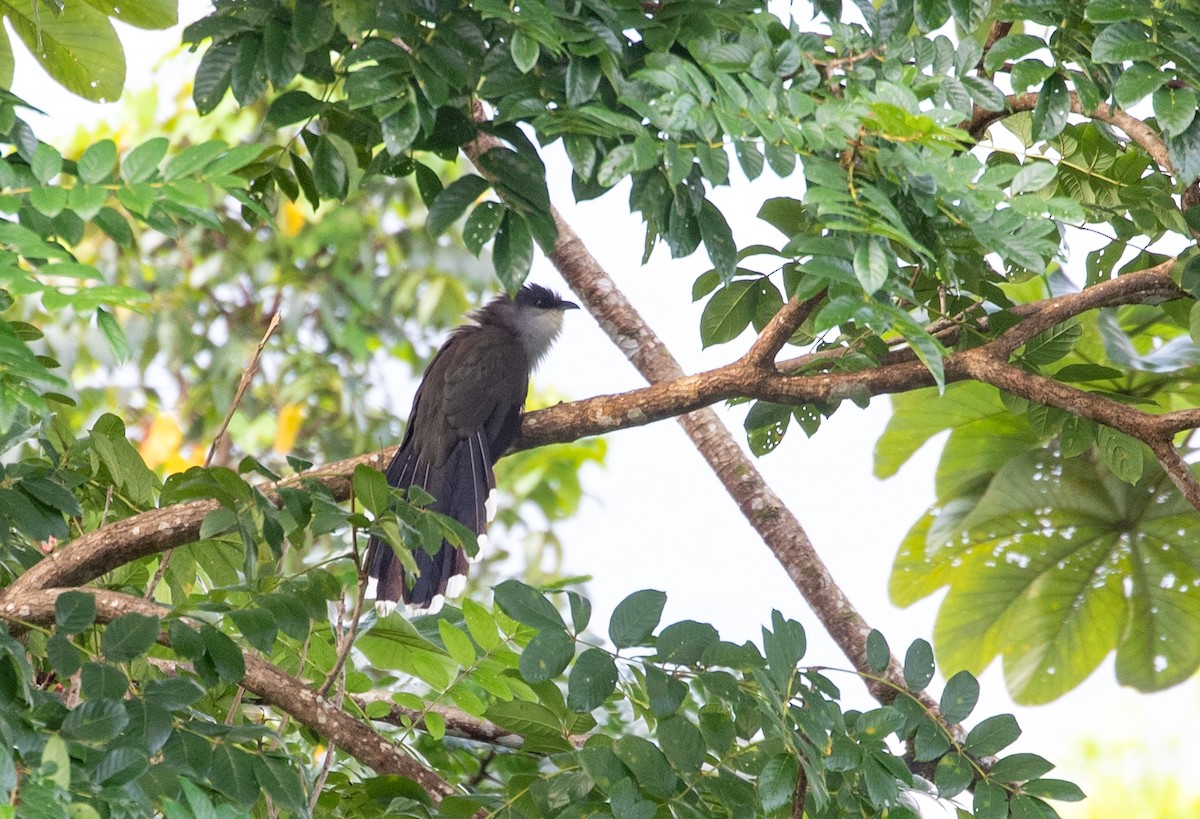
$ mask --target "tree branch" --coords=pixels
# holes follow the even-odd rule
[[[400,775],[414,780],[426,791],[435,803],[456,791],[437,774],[410,756],[399,746],[374,731],[369,725],[354,718],[311,689],[301,680],[291,676],[254,653],[243,652],[246,674],[239,684],[276,707],[379,773]],[[0,617],[16,624],[49,624],[55,621],[55,601],[62,592],[80,591],[93,595],[96,601],[96,621],[106,623],[126,613],[137,613],[161,620],[170,613],[169,609],[133,596],[112,591],[83,588],[49,588],[29,591],[16,598],[7,597],[0,607]],[[169,645],[165,637],[160,636],[159,642]]]
[[[794,295],[771,319],[742,359],[746,363],[761,367],[773,367],[774,360],[792,335],[809,317],[825,297],[825,291],[801,302]]]
[[[1174,170],[1165,144],[1157,133],[1142,121],[1106,103],[1101,103],[1091,112],[1085,111],[1076,92],[1072,91],[1070,95],[1071,113],[1096,119],[1118,127],[1128,135],[1130,139],[1144,149],[1161,169],[1174,176]],[[965,127],[976,139],[980,139],[990,125],[1017,112],[1033,111],[1039,95],[1036,91],[1023,94],[1006,96],[1007,111],[990,111],[978,110]]]
[[[819,403],[905,391],[933,385],[932,375],[908,350],[898,350],[881,366],[857,372],[787,375],[749,365],[743,360],[697,375],[681,375],[638,390],[562,404],[525,415],[515,449],[520,450],[643,425],[696,410],[734,397],[749,397],[790,404]],[[945,368],[947,382],[976,378],[1029,399],[1075,413],[1109,424],[1153,446],[1152,441],[1200,426],[1200,409],[1150,414],[1105,397],[1066,386],[1051,379],[1036,378],[1007,364],[1008,355],[1036,334],[1092,309],[1135,303],[1157,303],[1185,295],[1170,278],[1173,260],[1069,294],[1012,309],[1022,320],[984,346],[946,357]],[[200,500],[149,511],[105,525],[66,544],[21,575],[0,594],[0,600],[17,599],[34,589],[83,584],[135,559],[196,541],[205,515],[219,507],[215,501]],[[750,490],[757,471],[726,433],[717,451],[721,468],[729,472],[727,486],[740,487],[738,501],[751,505],[742,511],[757,519],[777,538],[788,537],[786,518],[778,531],[764,521],[783,503],[772,494],[759,495]],[[323,483],[337,501],[350,497],[350,475],[359,463],[382,469],[395,450],[387,449],[337,462],[258,488],[278,504],[277,488],[312,481]],[[601,326],[612,327],[623,349],[632,350],[642,367],[665,356],[679,370],[655,336],[645,349],[637,327],[618,322],[620,308],[603,302],[604,285],[598,285],[584,298],[600,299]],[[801,572],[804,547],[784,544],[776,554],[788,556],[789,571]],[[719,423],[712,413],[686,420],[689,430]]]

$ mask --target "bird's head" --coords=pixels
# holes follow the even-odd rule
[[[512,297],[505,295],[497,297],[484,308],[479,317],[480,322],[496,321],[510,330],[520,342],[528,357],[531,366],[537,363],[545,354],[562,329],[564,311],[579,308],[576,303],[564,299],[548,288],[535,284],[526,284]]]

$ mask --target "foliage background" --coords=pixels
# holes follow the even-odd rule
[[[665,489],[680,498],[712,492],[711,479],[697,470],[675,468],[663,476],[645,468],[648,462],[686,463],[695,456],[673,429],[661,426],[624,432],[611,438],[606,472],[587,474],[585,486],[596,500],[586,500],[579,516],[558,529],[568,546],[564,574],[586,569],[597,577],[590,587],[599,622],[626,593],[643,585],[643,576],[661,577],[670,599],[666,620],[694,617],[714,621],[729,639],[755,636],[773,606],[805,623],[806,608],[764,549],[743,547],[749,535],[734,511],[715,504],[685,518],[664,517],[646,509],[645,499]],[[886,413],[878,402],[863,413],[845,407],[812,441],[791,435],[777,456],[761,461],[762,469],[807,523],[816,542],[843,544],[839,551],[825,551],[833,570],[872,622],[888,622],[895,645],[924,634],[932,620],[935,600],[899,612],[887,603],[886,584],[893,548],[910,526],[913,512],[932,501],[932,457],[920,458],[882,486],[871,477],[870,449]],[[1194,756],[1189,737],[1198,733],[1185,716],[1198,712],[1195,683],[1156,695],[1133,694],[1115,687],[1108,662],[1087,684],[1046,709],[1015,709],[1003,701],[1003,684],[995,670],[983,676],[988,711],[1016,710],[1027,733],[1021,742],[1062,762],[1061,775],[1077,780],[1095,798],[1082,808],[1086,815],[1118,815],[1119,795],[1104,799],[1114,777],[1093,748],[1118,744],[1124,759],[1139,758],[1146,765],[1148,786],[1140,794],[1163,793],[1160,805],[1181,805],[1173,815],[1185,816],[1195,800],[1171,791],[1180,785],[1152,785]],[[619,281],[692,371],[723,362],[721,351],[694,352],[699,307],[685,313],[676,306],[690,301],[691,282],[705,265],[698,259],[669,261],[663,252],[641,271],[637,220],[622,212],[620,192],[595,203],[567,208],[567,216],[610,269],[624,272]],[[638,384],[623,362],[592,327],[575,322],[541,373],[539,382],[574,396],[619,391]],[[59,114],[50,102],[58,92],[46,83],[28,91],[19,84],[27,73],[18,66],[16,91],[50,111],[49,127],[58,128],[81,109],[77,99],[66,98]],[[368,405],[405,410],[411,390],[390,372],[388,390],[364,395]],[[731,220],[740,245],[753,242],[760,227],[750,218],[739,224],[736,202],[720,199],[730,191],[718,191],[715,198]],[[837,656],[816,628],[809,631],[812,656]],[[564,177],[551,169],[551,196],[557,204],[572,201],[553,181]],[[1064,735],[1063,725],[1079,726],[1092,745]],[[539,258],[533,278],[553,284],[555,279]],[[720,410],[736,428],[745,410]],[[174,42],[172,33],[151,34],[154,44]],[[840,512],[855,507],[876,510],[871,517]],[[570,362],[585,356],[591,365],[584,373]],[[797,462],[828,465],[820,470],[795,469]],[[130,85],[151,74],[133,68]],[[1112,805],[1112,814],[1096,812],[1105,801]],[[130,56],[143,50],[127,39]],[[1078,751],[1078,768],[1071,764],[1071,750]],[[633,236],[632,242],[613,241],[616,236]],[[1098,726],[1096,713],[1110,715]],[[761,181],[756,192],[774,183]]]

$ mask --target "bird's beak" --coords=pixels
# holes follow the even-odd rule
[[[571,301],[563,300],[560,305],[560,309],[565,310],[580,309],[579,305]]]

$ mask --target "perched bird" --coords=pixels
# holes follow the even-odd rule
[[[457,520],[478,536],[481,547],[486,540],[486,527],[495,515],[493,466],[517,435],[527,393],[530,374],[562,329],[564,310],[579,308],[543,286],[527,284],[513,298],[502,294],[469,316],[474,323],[457,327],[432,359],[416,394],[404,438],[385,475],[393,487],[419,486],[436,499],[429,508]],[[444,541],[434,557],[421,548],[413,554],[420,573],[410,587],[400,562],[387,543],[372,537],[366,558],[369,576],[377,579],[376,608],[384,616],[402,599],[410,610],[440,609],[445,597],[460,594],[469,565],[464,551]]]

